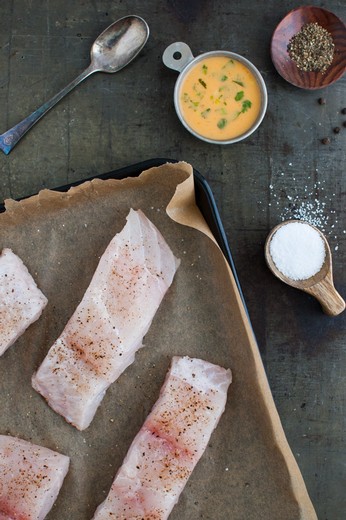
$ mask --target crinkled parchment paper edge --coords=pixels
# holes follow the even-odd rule
[[[301,516],[302,520],[317,520],[317,516],[307,491],[305,483],[287,440],[274,402],[256,340],[239,292],[231,269],[221,250],[220,251],[226,264],[231,283],[234,287],[238,305],[240,309],[247,337],[252,353],[256,370],[256,377],[263,396],[265,406],[268,412],[274,438],[277,444],[278,448],[281,452],[286,463],[288,472],[290,476],[293,493],[300,508]],[[168,205],[166,211],[169,217],[174,221],[180,224],[191,227],[198,230],[206,235],[217,244],[215,239],[196,204],[195,199],[194,180],[192,167],[187,164],[189,175],[187,179],[177,186],[175,193]]]

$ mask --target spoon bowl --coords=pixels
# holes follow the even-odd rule
[[[27,131],[70,91],[74,88],[82,81],[95,72],[116,73],[131,62],[138,54],[147,42],[149,35],[149,29],[147,23],[139,16],[132,15],[121,18],[112,24],[99,35],[93,44],[91,50],[91,63],[82,73],[57,94],[22,121],[0,136],[0,148],[5,154],[9,154],[10,152]]]
[[[100,34],[93,44],[91,50],[91,63],[94,69],[102,72],[113,73],[119,71],[134,59],[143,47],[147,40],[149,35],[149,30],[145,21],[141,18],[137,16],[128,16],[113,23]]]
[[[273,228],[267,237],[265,244],[265,259],[269,268],[275,276],[285,283],[293,287],[301,290],[315,297],[320,303],[325,313],[334,317],[344,311],[345,307],[345,302],[336,290],[334,286],[332,270],[332,257],[329,244],[323,233],[317,228],[308,223],[293,219],[281,223]],[[284,226],[293,222],[303,223],[313,228],[320,236],[324,244],[325,256],[323,263],[319,271],[309,278],[297,280],[290,278],[282,273],[275,264],[271,255],[270,248],[271,241],[276,232]]]

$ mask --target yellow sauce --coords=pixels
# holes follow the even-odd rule
[[[261,106],[261,91],[256,79],[250,70],[240,62],[225,56],[212,56],[198,62],[186,75],[179,92],[179,101],[182,115],[189,127],[201,136],[215,140],[227,140],[240,136],[250,129],[255,122],[259,114]]]

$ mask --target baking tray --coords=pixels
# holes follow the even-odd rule
[[[9,200],[6,212],[1,214],[1,245],[17,251],[35,277],[49,300],[43,318],[32,325],[2,359],[2,369],[5,376],[0,382],[1,431],[52,448],[71,457],[71,468],[49,518],[83,520],[91,518],[97,506],[104,499],[131,443],[157,398],[172,355],[188,355],[201,358],[232,369],[233,379],[225,411],[204,456],[197,466],[172,514],[172,519],[191,518],[219,519],[266,520],[271,517],[286,520],[317,520],[296,462],[285,438],[271,394],[255,339],[250,325],[231,253],[213,195],[206,180],[187,163],[158,158],[136,164],[51,190],[45,190],[20,204]],[[130,207],[142,208],[158,227],[181,260],[181,268],[145,339],[146,348],[140,350],[138,358],[109,389],[90,428],[79,434],[47,405],[38,393],[33,391],[30,383],[33,372],[39,365],[82,297],[102,253],[112,237],[122,226]],[[210,239],[206,221],[218,245]]]

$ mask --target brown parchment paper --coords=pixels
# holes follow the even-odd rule
[[[185,355],[199,357],[232,369],[233,377],[226,409],[205,453],[198,464],[170,518],[176,520],[213,519],[262,520],[317,520],[297,465],[285,438],[272,398],[256,344],[232,274],[195,203],[192,170],[185,162],[150,169],[137,178],[87,182],[65,193],[44,190],[35,196],[20,202],[6,201],[6,212],[0,214],[0,248],[9,247],[22,258],[49,302],[42,315],[0,359],[0,433],[14,435],[71,456],[71,466],[57,501],[47,519],[52,520],[89,520],[100,502],[104,499],[129,446],[157,398],[172,356]],[[85,432],[79,432],[53,411],[31,387],[31,377],[58,336],[86,290],[100,257],[113,236],[121,230],[130,207],[142,209],[160,230],[181,263],[173,284],[164,299],[135,361],[109,389],[90,427]]]

